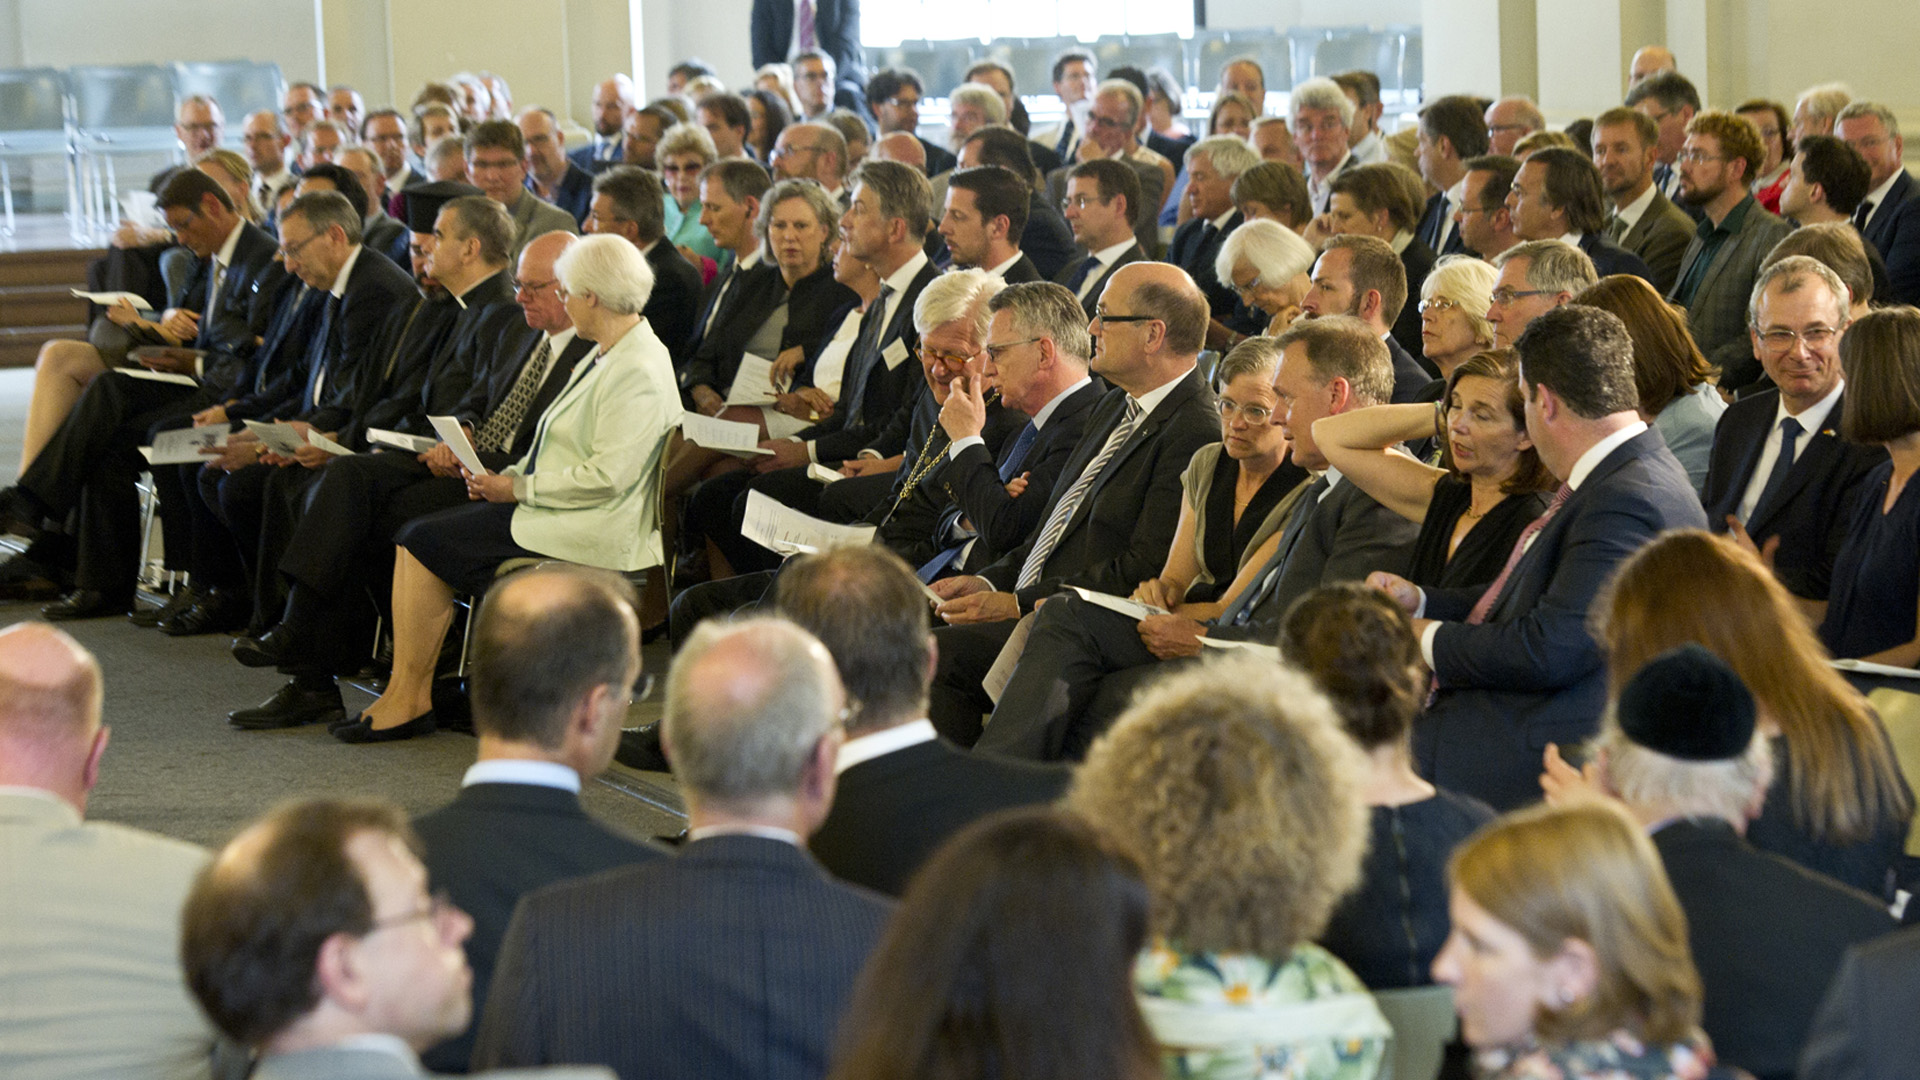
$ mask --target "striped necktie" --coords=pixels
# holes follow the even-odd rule
[[[1128,397],[1124,417],[1108,437],[1102,449],[1083,471],[1054,508],[1022,568],[1016,587],[1023,590],[1035,584],[1041,579],[1043,566],[1056,549],[1073,517],[1104,469],[1143,421],[1145,414],[1137,400]]]

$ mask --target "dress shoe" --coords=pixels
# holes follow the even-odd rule
[[[227,633],[242,627],[249,615],[249,605],[229,590],[213,588],[204,592],[196,602],[178,615],[158,623],[158,629],[170,636],[191,636],[208,633]]]
[[[189,587],[183,587],[176,590],[162,606],[155,608],[138,608],[129,617],[129,621],[135,625],[144,628],[155,628],[162,622],[178,616],[198,601],[200,597],[198,591]]]
[[[45,509],[38,500],[17,486],[10,486],[0,490],[0,534],[18,535],[31,540],[37,538],[41,531],[40,525],[46,516]]]
[[[41,616],[49,622],[69,621],[95,618],[112,615],[126,615],[132,599],[124,595],[114,596],[92,589],[76,589],[41,609]]]
[[[291,633],[282,626],[278,626],[259,636],[237,638],[231,648],[232,654],[242,665],[252,668],[276,667],[283,663],[288,656],[297,654],[298,650],[293,647]]]
[[[375,729],[363,714],[348,724],[334,727],[329,730],[337,740],[352,744],[379,743],[406,740],[434,733],[438,729],[434,711],[429,711],[405,723],[391,728]]]
[[[641,771],[666,772],[670,770],[662,748],[661,735],[658,722],[635,728],[623,729],[614,759],[620,764]]]
[[[0,600],[21,600],[34,601],[55,599],[66,591],[50,569],[24,555],[16,555],[0,563]]]
[[[323,689],[304,689],[291,679],[259,706],[228,713],[228,722],[240,730],[267,730],[294,727],[314,723],[339,721],[345,717],[343,701],[337,686],[329,686]]]

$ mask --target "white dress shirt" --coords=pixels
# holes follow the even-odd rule
[[[1812,436],[1820,432],[1844,390],[1844,379],[1838,380],[1830,393],[1798,414],[1789,411],[1784,396],[1780,397],[1774,417],[1748,485],[1736,509],[1736,516],[1744,524],[1753,513],[1780,454],[1782,440],[1780,422],[1792,415],[1801,426],[1804,434],[1796,440],[1793,450],[1795,462],[1807,447]]]
[[[574,769],[558,763],[525,759],[494,759],[476,762],[467,769],[462,780],[462,787],[493,783],[519,784],[555,788],[578,794],[581,789],[581,778]]]

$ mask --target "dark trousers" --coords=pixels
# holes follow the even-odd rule
[[[764,603],[771,604],[777,571],[761,571],[693,585],[682,591],[674,599],[669,610],[669,632],[672,645],[676,652],[698,625],[707,619],[756,610]]]
[[[894,481],[893,474],[844,479],[827,486],[808,476],[806,468],[791,468],[760,475],[749,469],[729,472],[700,483],[690,494],[681,529],[683,544],[697,546],[702,539],[712,540],[736,572],[744,574],[775,569],[781,557],[740,535],[749,490],[758,491],[799,512],[834,523],[849,524],[863,520],[886,497]]]
[[[962,746],[972,747],[981,736],[983,715],[993,708],[993,702],[981,685],[1016,625],[1013,620],[990,623],[938,626],[933,630],[937,651],[937,666],[930,692],[929,716],[939,734]]]
[[[976,745],[981,750],[1021,759],[1050,761],[1081,757],[1092,740],[1118,716],[1135,687],[1173,668],[1150,653],[1140,638],[1134,619],[1069,594],[1054,596],[1039,608],[1018,664]],[[1108,682],[1117,682],[1110,694]]]

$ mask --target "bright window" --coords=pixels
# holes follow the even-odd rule
[[[862,4],[862,44],[869,48],[892,47],[907,39],[945,40],[991,38],[1075,36],[1088,41],[1099,35],[1177,33],[1189,36],[1193,29],[1193,3],[1187,0],[908,0]],[[982,35],[981,28],[991,28],[991,33]]]

